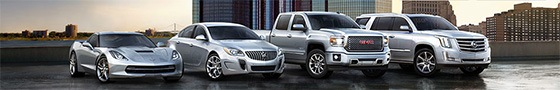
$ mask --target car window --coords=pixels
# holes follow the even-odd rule
[[[98,47],[99,45],[99,39],[98,35],[92,35],[91,41],[88,41],[88,43],[89,43],[94,47]]]
[[[193,30],[194,29],[196,25],[191,25],[193,26],[189,26],[182,30],[179,36],[179,37],[190,38],[192,36]]]
[[[133,34],[108,34],[106,35],[100,35],[99,37],[101,38],[99,43],[100,47],[109,47],[113,48],[120,47],[133,46],[148,47],[152,48],[156,47],[155,45],[150,39],[143,35]]]
[[[293,24],[291,25],[299,24],[303,24],[304,28],[307,28],[307,26],[305,22],[305,18],[304,20],[303,16],[299,15],[295,15],[293,21],[292,20]],[[292,28],[291,30],[299,31],[303,31],[307,29],[294,29]]]
[[[214,40],[224,40],[231,39],[248,40],[260,40],[260,37],[250,29],[246,27],[240,26],[216,26],[214,27],[209,27],[208,29],[211,36]]]
[[[361,25],[365,26],[369,20],[369,18],[359,18],[356,20],[356,24],[357,22],[360,26]]]
[[[278,19],[278,21],[275,29],[280,30],[287,30],[288,28],[289,21],[291,17],[291,15],[280,15]]]
[[[197,26],[192,37],[190,38],[194,38],[199,35],[203,35],[206,39],[207,38],[206,33],[202,26]]]
[[[390,17],[378,17],[376,18],[375,18],[374,22],[370,29],[371,30],[390,30],[392,29],[393,19]]]
[[[354,20],[347,16],[339,14],[328,14],[326,15],[309,15],[307,16],[312,27],[310,27],[314,30],[319,30],[323,28],[355,28],[359,29],[360,27],[356,24]]]
[[[451,23],[445,19],[444,18],[436,17],[412,17],[411,20],[413,22],[417,29],[422,31],[427,30],[457,30],[457,28]]]
[[[396,17],[394,17],[393,20],[393,26],[392,24],[393,28],[392,30],[394,31],[409,31],[407,30],[401,30],[400,27],[400,26],[404,26],[402,25],[407,26],[410,28],[409,24],[407,22],[404,18]]]

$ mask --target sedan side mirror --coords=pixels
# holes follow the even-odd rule
[[[87,49],[93,50],[93,48],[91,44],[87,42],[83,42],[82,45],[84,47],[89,48]]]
[[[292,25],[292,30],[305,30],[308,28],[304,28],[306,27],[302,24],[296,24]]]
[[[157,42],[156,46],[157,44],[157,47],[166,47],[166,44],[163,42]]]
[[[203,35],[198,35],[194,38],[197,40],[202,40],[206,41],[208,39]]]

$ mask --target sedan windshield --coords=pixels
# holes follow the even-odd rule
[[[359,26],[350,18],[346,16],[337,14],[335,15],[308,15],[311,25],[313,30],[318,30],[322,28],[359,28]]]
[[[152,48],[156,47],[152,41],[145,36],[144,35],[128,34],[109,34],[105,35],[101,35],[99,41],[100,39],[100,46],[103,47],[111,47],[113,48],[118,47],[131,46],[135,46],[148,47]]]
[[[449,22],[446,20],[442,18],[436,17],[412,17],[411,19],[414,24],[418,30],[457,30],[454,25],[453,25]]]
[[[217,40],[235,39],[260,39],[259,36],[252,31],[248,28],[239,26],[218,26],[216,27],[209,27],[208,29],[212,39]]]

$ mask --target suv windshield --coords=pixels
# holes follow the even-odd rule
[[[105,35],[100,35],[100,44],[98,44],[102,47],[111,47],[111,48],[127,46],[137,46],[148,47],[152,48],[156,47],[152,41],[145,36],[144,35],[130,34],[109,34]]]
[[[453,25],[449,22],[446,20],[442,18],[436,17],[412,17],[411,19],[412,21],[415,25],[418,30],[457,30],[454,25]]]
[[[308,15],[311,25],[313,30],[318,30],[322,28],[359,28],[359,26],[350,18],[346,16],[337,14],[335,15]]]
[[[217,40],[234,39],[260,39],[258,35],[251,31],[249,28],[237,26],[218,26],[216,27],[209,27],[208,29],[212,39]]]

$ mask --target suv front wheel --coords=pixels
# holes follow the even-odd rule
[[[435,55],[433,52],[433,50],[426,48],[421,48],[423,49],[419,49],[415,54],[413,65],[414,65],[414,69],[416,72],[418,74],[422,76],[430,76],[440,71],[436,68],[436,64],[437,64]]]
[[[328,68],[326,64],[326,61],[325,54],[322,50],[318,49],[314,49],[310,52],[309,52],[307,57],[306,64],[306,68],[305,68],[310,76],[314,78],[327,78],[331,75],[333,71],[328,70]]]

